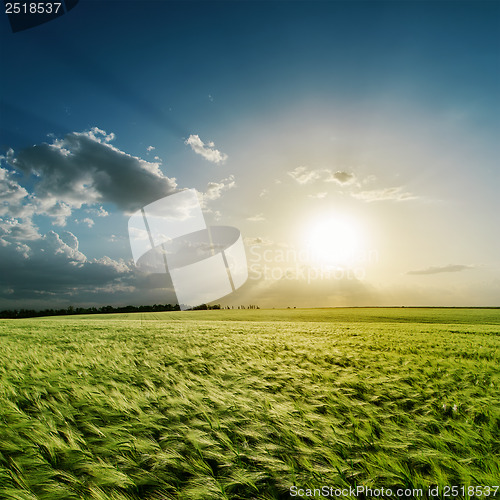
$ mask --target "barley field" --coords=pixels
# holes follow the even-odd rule
[[[312,495],[317,488],[422,488],[425,499],[430,486],[438,486],[440,493],[432,498],[446,498],[444,486],[490,486],[490,497],[500,495],[493,487],[500,484],[500,309],[348,308],[344,309],[226,310],[74,316],[0,321],[0,498],[21,500],[106,499],[166,500],[171,499],[276,499]],[[477,498],[463,489],[453,498]],[[347,494],[341,498],[368,498]]]

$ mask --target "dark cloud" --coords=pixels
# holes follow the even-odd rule
[[[36,240],[25,243],[4,241],[0,246],[0,260],[2,264],[2,272],[0,278],[0,290],[12,297],[17,296],[24,298],[58,293],[64,295],[73,295],[83,290],[93,290],[97,287],[117,285],[126,277],[131,274],[131,268],[122,260],[114,260],[108,257],[103,257],[99,259],[88,259],[79,249],[78,240],[75,235],[69,232],[64,232],[60,235],[53,231],[49,232]]]
[[[54,140],[51,144],[43,143],[20,151],[16,155],[11,151],[7,158],[8,163],[14,168],[26,174],[35,176],[34,195],[41,208],[47,213],[50,207],[63,203],[70,207],[79,208],[83,205],[111,202],[124,211],[132,212],[150,202],[174,192],[176,188],[175,178],[169,178],[162,173],[159,163],[149,162],[121,151],[110,144],[115,136],[95,128],[85,133],[72,132],[60,140]]]
[[[428,275],[442,273],[454,272],[458,272],[474,268],[473,266],[465,265],[447,265],[445,266],[432,266],[425,269],[410,271],[407,272],[408,275]]]
[[[343,171],[337,171],[332,175],[332,179],[340,184],[349,184],[355,181],[355,175],[352,173],[347,172]]]

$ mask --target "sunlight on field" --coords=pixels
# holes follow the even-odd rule
[[[52,318],[0,321],[0,379],[0,498],[29,499],[160,499],[289,498],[289,487],[352,486],[362,484],[373,487],[425,487],[432,485],[495,485],[500,477],[500,310],[334,309],[330,310],[208,311]]]

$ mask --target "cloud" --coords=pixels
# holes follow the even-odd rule
[[[329,169],[310,169],[304,166],[300,166],[286,173],[291,177],[300,185],[313,184],[314,182],[329,183],[335,183],[343,187],[347,188],[347,192],[353,197],[366,202],[383,201],[404,201],[418,199],[419,197],[409,192],[405,191],[402,186],[377,189],[365,190],[356,192],[356,189],[360,189],[362,185],[372,182],[375,178],[371,175],[364,179],[358,179],[354,173],[345,171],[339,171],[333,172]],[[321,192],[307,195],[312,198],[323,198],[328,194],[325,192]]]
[[[78,222],[86,224],[89,228],[92,228],[94,226],[95,222],[93,219],[89,218],[85,218],[80,221],[78,221]]]
[[[465,265],[448,265],[444,266],[432,266],[425,269],[409,271],[405,274],[412,275],[429,275],[442,273],[453,272],[460,272],[466,270],[471,269],[475,266]]]
[[[149,146],[146,148],[147,152],[150,152],[156,149],[155,147],[150,145],[151,146]]]
[[[176,301],[172,286],[162,276],[153,291],[149,278],[142,276],[131,262],[100,255],[87,256],[80,250],[77,237],[68,231],[41,231],[35,221],[44,229],[49,221],[62,226],[69,220],[92,227],[98,217],[105,217],[114,209],[113,205],[126,212],[132,212],[156,200],[178,191],[175,179],[165,176],[160,169],[161,164],[132,156],[114,146],[115,136],[97,128],[85,132],[73,132],[60,139],[52,137],[47,141],[19,151],[9,150],[5,156],[0,156],[0,259],[2,269],[0,275],[0,308],[15,307],[54,307],[59,304],[148,303],[172,303]],[[224,192],[235,187],[235,177],[230,175],[217,182],[208,182],[205,193],[200,193],[203,204],[220,198]],[[120,235],[120,244],[128,255],[128,238]],[[215,218],[221,214],[210,211]],[[137,288],[146,284],[148,289]]]
[[[12,240],[17,241],[26,241],[39,239],[41,236],[39,233],[38,228],[30,218],[25,219],[13,218],[0,218],[0,236],[4,241],[8,241]]]
[[[336,182],[340,184],[352,184],[356,179],[355,175],[352,173],[347,172],[343,171],[337,171],[332,175],[331,179],[327,179],[328,181],[332,181]]]
[[[230,175],[228,178],[223,179],[219,182],[208,182],[206,190],[204,193],[199,193],[202,198],[202,202],[211,201],[215,200],[221,197],[223,192],[233,188],[236,186],[234,175]]]
[[[14,177],[14,173],[7,170],[7,169],[0,167],[0,216],[8,214],[15,217],[22,216],[25,212],[24,203],[28,198],[29,194],[27,190],[19,184]],[[12,155],[12,150],[8,153]]]
[[[310,169],[304,166],[300,166],[286,173],[298,183],[303,185],[313,183],[314,181],[327,182],[336,182],[337,184],[344,185],[352,184],[356,181],[356,177],[354,173],[343,171],[339,171],[333,172],[329,169]]]
[[[7,162],[15,169],[25,174],[34,176],[33,200],[34,212],[59,218],[60,223],[75,208],[79,208],[83,205],[110,202],[126,212],[133,212],[146,204],[174,192],[177,186],[174,178],[167,178],[160,169],[160,164],[129,155],[110,144],[115,139],[114,135],[95,127],[86,133],[72,132],[60,140],[54,139],[52,143],[44,143],[19,151],[16,156],[12,150],[7,157]]]
[[[61,201],[56,201],[53,205],[51,200],[42,198],[41,200],[38,200],[36,212],[53,218],[52,225],[65,226],[67,218],[71,215],[72,211],[72,207],[68,204]]]
[[[244,242],[246,246],[255,246],[253,245],[262,246],[269,246],[274,244],[275,243],[271,240],[264,237],[244,237]]]
[[[0,275],[0,309],[10,309],[29,308],[38,309],[67,307],[68,305],[81,306],[101,306],[105,304],[120,305],[129,304],[176,303],[176,297],[168,275],[146,275],[138,271],[132,261],[126,261],[105,256],[98,258],[89,258],[80,250],[77,237],[69,231],[58,233],[49,231],[38,239],[27,242],[3,242],[0,237],[0,262],[2,262],[2,271]]]
[[[302,184],[307,184],[313,182],[321,177],[320,171],[314,170],[309,170],[304,166],[300,166],[291,171],[287,172],[289,176],[293,178],[297,183]]]
[[[311,195],[308,196],[311,198],[322,199],[326,197],[327,196],[327,192],[321,192]]]
[[[390,200],[388,201],[406,201],[420,198],[418,196],[411,194],[413,193],[403,191],[403,187],[393,187],[389,188],[377,189],[371,190],[367,190],[356,193],[351,193],[354,198],[367,202],[382,201]]]
[[[185,144],[190,146],[194,152],[200,155],[207,160],[211,162],[216,164],[223,163],[227,160],[228,156],[225,154],[214,148],[214,142],[209,142],[205,144],[198,135],[190,135],[188,139],[185,142]]]
[[[258,214],[247,218],[248,221],[258,222],[263,221],[267,220],[266,219],[264,215],[265,214],[260,213]]]
[[[79,243],[77,238],[73,233],[66,231],[60,234],[50,231],[39,238],[26,243],[12,242],[5,246],[0,245],[0,257],[2,264],[1,288],[10,290],[8,298],[24,300],[35,297],[58,295],[60,297],[79,296],[80,292],[95,293],[96,287],[112,286],[123,282],[124,278],[132,277],[132,268],[122,260],[114,260],[106,256],[98,259],[88,259],[79,249]]]
[[[91,208],[84,210],[88,213],[98,217],[106,217],[110,214],[101,206],[97,208]]]

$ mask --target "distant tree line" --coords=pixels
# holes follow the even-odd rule
[[[187,310],[204,310],[221,309],[221,306],[218,304],[212,305],[202,304],[197,306],[196,306],[189,309]]]
[[[78,315],[91,314],[125,313],[148,312],[179,311],[181,307],[177,304],[156,304],[150,305],[135,306],[131,305],[118,307],[114,307],[109,305],[100,307],[87,307],[89,308],[69,306],[61,309],[43,309],[45,310],[22,309],[6,310],[0,311],[0,319],[11,318],[25,318],[47,316]],[[232,309],[260,309],[255,305],[243,306],[222,306],[218,304],[211,305],[202,304],[188,310],[209,310]]]
[[[114,307],[109,305],[100,307],[91,307],[87,308],[70,306],[63,309],[47,309],[38,311],[30,309],[8,310],[0,311],[0,318],[24,318],[44,316],[78,315],[83,314],[95,314],[118,313],[149,312],[174,311],[180,311],[179,304],[155,304],[153,305],[133,306],[131,305],[119,307]]]

